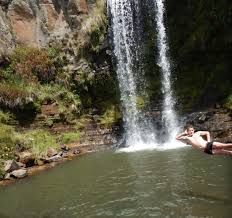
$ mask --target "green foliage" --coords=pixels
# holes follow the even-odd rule
[[[5,174],[4,169],[3,171],[4,165],[4,161],[0,159],[0,180],[2,180],[4,178]]]
[[[106,1],[104,0],[97,0],[95,6],[92,10],[87,19],[83,20],[82,27],[78,36],[78,47],[79,53],[86,53],[86,48],[90,49],[90,50],[95,52],[99,52],[100,48],[100,46],[103,42],[106,36],[107,31],[107,27],[108,21],[106,13]]]
[[[118,107],[114,105],[111,105],[105,112],[102,117],[101,116],[100,122],[104,127],[109,128],[110,128],[117,123],[122,119],[122,115]]]
[[[29,131],[25,133],[20,136],[20,141],[27,149],[31,149],[33,153],[38,158],[43,157],[45,156],[48,149],[50,147],[57,149],[58,149],[58,145],[56,142],[56,138],[47,131],[46,130],[38,129],[39,130],[35,130]]]
[[[79,96],[76,94],[59,85],[45,85],[38,87],[37,91],[38,99],[38,104],[42,105],[41,104],[44,102],[56,102],[59,108],[59,113],[62,113],[67,121],[71,121],[75,116],[79,115],[82,107],[81,101]]]
[[[15,84],[11,84],[1,83],[0,86],[0,105],[1,105],[7,108],[13,108],[22,107],[32,102],[33,102],[34,97],[33,93],[32,93],[26,89],[24,88],[26,87],[19,86]]]
[[[137,96],[136,99],[136,104],[137,108],[141,110],[145,108],[146,104],[146,100],[145,97],[141,96]]]
[[[70,132],[66,133],[63,133],[61,136],[60,141],[62,144],[66,144],[75,142],[79,141],[81,135],[80,132]]]
[[[225,107],[232,111],[232,94],[228,96],[226,100]]]
[[[14,73],[13,69],[9,66],[8,66],[5,68],[0,70],[0,80],[4,81],[5,83],[12,84],[20,84],[22,83],[22,79],[19,74]]]
[[[17,136],[13,128],[7,125],[0,123],[0,159],[10,159],[14,158],[14,153],[17,141]]]
[[[20,75],[21,78],[26,81],[35,82],[43,82],[41,83],[48,82],[54,80],[55,76],[55,67],[48,53],[45,49],[41,49],[29,47],[17,47],[13,52],[11,56],[11,67],[16,74]]]
[[[4,112],[0,110],[0,123],[4,123],[5,124],[9,122],[11,119],[12,121],[12,114],[11,116],[8,112]]]

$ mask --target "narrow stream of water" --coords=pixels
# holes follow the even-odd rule
[[[175,217],[231,217],[232,193],[232,174],[231,168],[232,160],[230,157],[212,156],[206,155],[189,147],[184,148],[160,151],[144,151],[131,153],[109,152],[109,151],[92,154],[78,158],[73,161],[60,165],[53,169],[36,176],[21,180],[16,184],[5,187],[0,187],[0,218],[43,218],[47,217],[51,218],[60,217],[64,218],[77,217]]]

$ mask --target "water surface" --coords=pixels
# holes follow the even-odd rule
[[[189,147],[163,151],[143,151],[131,153],[120,153],[109,151],[92,154],[78,158],[72,161],[60,165],[53,169],[40,174],[20,181],[16,184],[5,187],[0,187],[0,217],[25,218],[41,217],[45,218],[68,217],[158,217],[231,217],[232,211],[232,157],[227,157],[206,155]]]

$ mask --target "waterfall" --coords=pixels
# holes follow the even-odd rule
[[[121,100],[123,109],[123,115],[125,132],[126,140],[126,145],[130,147],[138,147],[142,149],[148,145],[153,144],[155,140],[155,135],[152,127],[148,119],[144,115],[144,114],[138,107],[137,102],[139,97],[141,97],[138,89],[143,83],[140,78],[144,77],[139,74],[136,64],[139,58],[139,45],[137,41],[137,29],[136,25],[139,25],[139,22],[136,23],[135,17],[136,11],[139,7],[138,5],[138,1],[122,0],[108,0],[108,12],[110,16],[111,20],[111,30],[113,42],[114,52],[116,59],[117,74],[121,96]]]
[[[162,118],[166,128],[169,134],[168,135],[167,141],[169,142],[174,139],[174,138],[178,131],[178,127],[177,116],[174,109],[175,101],[171,85],[171,70],[170,61],[168,55],[168,43],[165,26],[164,23],[164,15],[165,11],[164,0],[154,0],[155,1],[156,15],[156,19],[157,39],[159,55],[158,61],[157,65],[161,68],[162,74],[162,83],[163,101],[163,105]]]

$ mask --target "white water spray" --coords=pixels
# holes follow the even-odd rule
[[[162,91],[164,96],[163,105],[162,118],[168,133],[169,133],[167,142],[168,144],[172,144],[174,143],[174,139],[178,131],[178,126],[177,117],[174,109],[175,99],[173,95],[173,93],[171,85],[171,70],[170,61],[168,57],[168,43],[165,26],[164,23],[164,15],[165,11],[164,0],[155,0],[156,12],[157,34],[158,49],[159,51],[158,65],[161,69],[162,73]]]
[[[152,128],[149,122],[147,122],[141,111],[137,108],[137,102],[139,95],[137,92],[137,87],[139,83],[139,76],[134,72],[136,68],[134,64],[138,57],[138,46],[136,43],[136,33],[134,25],[135,21],[133,15],[133,4],[136,9],[136,1],[122,0],[108,0],[108,6],[112,24],[111,24],[113,39],[114,51],[117,61],[117,74],[119,83],[119,87],[121,92],[121,98],[123,109],[123,115],[125,127],[126,141],[126,145],[133,149],[144,149],[153,145],[155,141],[155,136]]]

